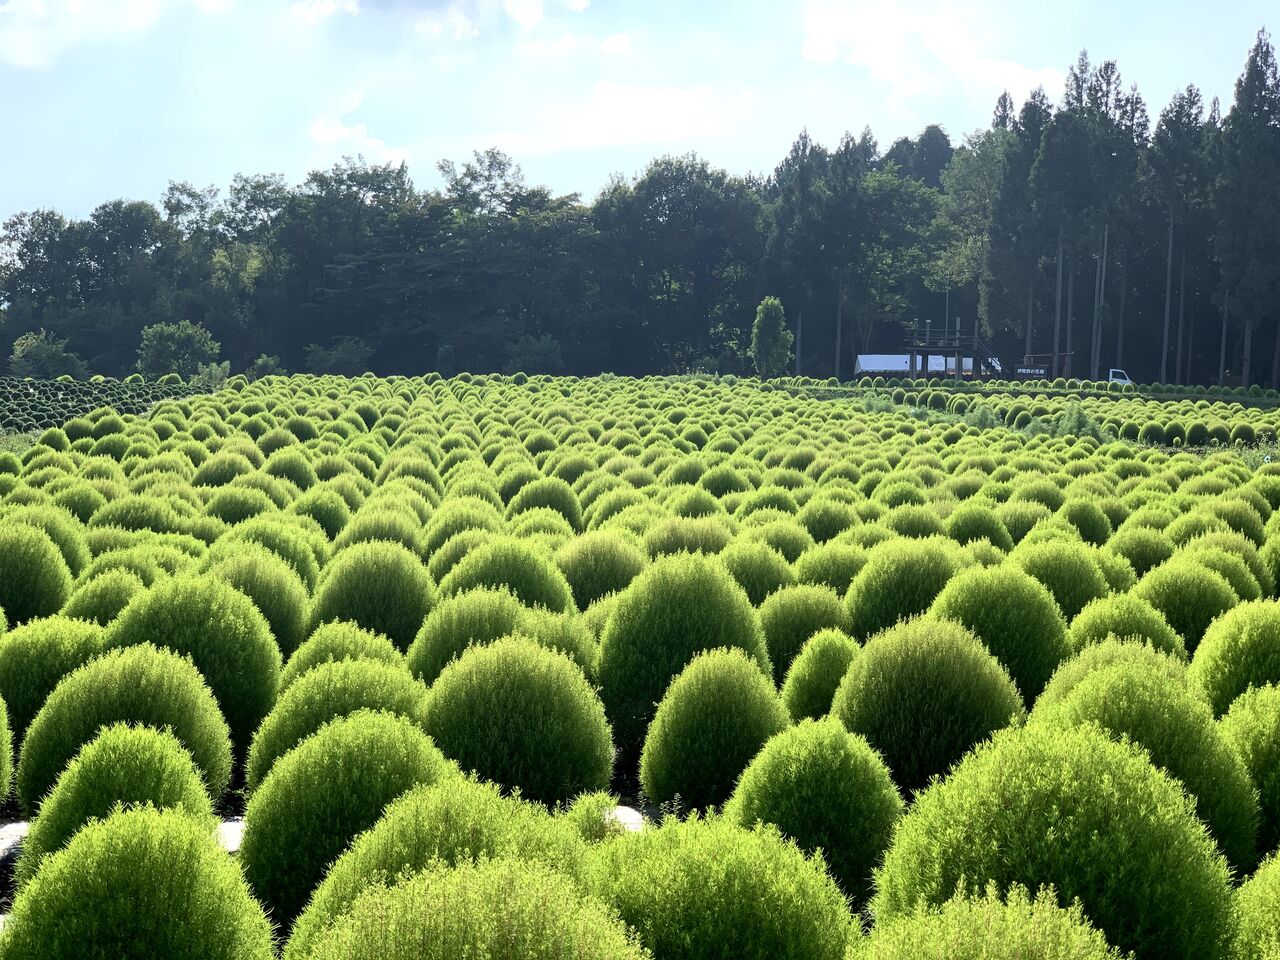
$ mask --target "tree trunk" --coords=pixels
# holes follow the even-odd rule
[[[837,279],[837,309],[835,339],[835,361],[834,366],[835,378],[839,383],[841,375],[841,342],[843,318],[843,288]]]
[[[1242,386],[1246,387],[1250,386],[1250,382],[1252,351],[1253,324],[1246,318],[1243,325],[1244,329],[1243,351],[1241,375],[1242,379]]]
[[[1186,363],[1183,373],[1184,383],[1192,383],[1192,372],[1194,349],[1195,319],[1194,307],[1194,303],[1187,317],[1187,346]]]
[[[795,358],[795,374],[798,378],[801,374],[801,369],[803,325],[803,307],[798,311],[797,320],[796,353]]]
[[[1068,250],[1067,283],[1067,304],[1065,358],[1065,376],[1069,378],[1073,375],[1074,315],[1074,285],[1075,273],[1074,250]]]
[[[1166,274],[1166,291],[1160,373],[1161,383],[1167,382],[1167,365],[1170,325],[1172,284],[1172,267],[1174,212],[1172,202],[1169,211]]]
[[[1034,296],[1034,273],[1029,284],[1027,314],[1026,318],[1025,331],[1024,365],[1031,366],[1032,341],[1033,312]]]
[[[1109,221],[1104,224],[1101,252],[1095,279],[1095,294],[1091,344],[1090,378],[1097,381],[1099,372],[1101,341],[1101,312],[1105,299],[1105,290],[1109,244]]]
[[[1117,337],[1115,363],[1116,368],[1124,369],[1124,327],[1126,304],[1127,306],[1129,252],[1126,247],[1122,259],[1120,285],[1120,300],[1117,321]]]
[[[1055,313],[1052,352],[1052,376],[1056,379],[1059,373],[1059,353],[1062,307],[1063,255],[1063,230],[1060,226],[1058,238],[1056,290],[1055,305]]]
[[[1185,310],[1186,241],[1185,231],[1180,260],[1179,285],[1179,304],[1175,369],[1175,382],[1180,383],[1184,382],[1182,377],[1183,365],[1183,341]]]
[[[1275,389],[1280,380],[1280,331],[1277,331],[1277,335],[1273,351],[1271,383],[1272,388]]]
[[[1220,350],[1218,382],[1219,387],[1225,386],[1228,329],[1229,315],[1228,298],[1224,295],[1224,304],[1222,312],[1222,326]]]

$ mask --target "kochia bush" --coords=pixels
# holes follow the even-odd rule
[[[1192,684],[1202,692],[1218,717],[1224,714],[1236,698],[1250,687],[1280,682],[1280,602],[1267,600],[1239,605],[1226,612],[1208,628],[1194,654],[1188,674]]]
[[[829,629],[820,631],[810,638],[793,661],[786,675],[781,691],[783,702],[794,721],[825,716],[830,710],[835,693],[858,648],[858,644],[849,637],[838,630]]]
[[[338,553],[326,568],[313,600],[310,620],[312,629],[332,621],[351,621],[366,629],[388,636],[402,652],[407,650],[433,605],[436,591],[422,561],[404,545],[383,541],[373,541],[354,545]]]
[[[71,573],[63,556],[48,535],[40,529],[20,523],[8,524],[0,523],[0,604],[10,624],[21,624],[38,617],[46,617],[57,613],[68,600],[72,589]]]

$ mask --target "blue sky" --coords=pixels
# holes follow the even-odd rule
[[[377,162],[406,159],[418,185],[437,185],[436,161],[495,145],[513,155],[531,181],[592,197],[614,172],[633,176],[655,155],[695,151],[734,173],[770,171],[802,127],[833,146],[843,132],[870,125],[883,147],[933,121],[943,124],[955,140],[988,122],[996,96],[1006,87],[1019,99],[1039,83],[1057,100],[1065,68],[1085,46],[1095,59],[1116,58],[1126,82],[1137,82],[1155,117],[1177,88],[1192,82],[1227,102],[1257,30],[1277,8],[1260,0],[1231,0],[1212,7],[1190,0],[1081,0],[1071,5],[980,0],[960,4],[941,0],[685,0],[0,0],[0,218],[21,209],[52,207],[78,217],[115,196],[158,200],[169,179],[225,187],[235,172],[280,172],[292,182],[351,153]]]

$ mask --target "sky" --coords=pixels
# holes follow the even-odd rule
[[[1094,60],[1115,59],[1126,82],[1138,84],[1154,119],[1176,90],[1192,82],[1227,105],[1257,31],[1276,10],[1273,0],[1230,0],[1207,10],[1200,0],[1081,0],[1069,5],[1000,0],[423,0],[0,0],[0,217],[43,206],[82,218],[101,202],[121,197],[157,201],[170,180],[225,188],[235,173],[282,173],[291,183],[354,154],[378,163],[405,161],[420,188],[440,185],[435,163],[494,146],[513,156],[531,182],[591,199],[615,174],[634,177],[655,157],[693,151],[737,175],[772,171],[802,128],[829,146],[869,125],[883,149],[935,122],[956,140],[988,124],[996,97],[1007,88],[1019,102],[1040,84],[1056,102],[1066,68],[1085,47]]]

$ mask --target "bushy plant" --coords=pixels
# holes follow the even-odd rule
[[[265,547],[238,544],[235,549],[213,558],[207,573],[226,581],[251,600],[263,615],[282,655],[287,658],[305,638],[310,599],[304,584],[287,562]]]
[[[31,721],[61,679],[102,651],[104,647],[104,633],[97,624],[61,616],[56,616],[32,621],[0,636],[0,697],[8,707],[8,717],[15,741],[20,744]]]
[[[1238,605],[1225,612],[1208,628],[1194,653],[1188,672],[1189,681],[1205,696],[1217,717],[1223,715],[1239,695],[1251,687],[1280,682],[1280,602],[1269,600]]]
[[[1141,640],[1155,648],[1185,661],[1188,657],[1182,638],[1170,627],[1163,614],[1138,594],[1113,594],[1091,602],[1073,619],[1069,633],[1071,645],[1076,650],[1104,641],[1109,637]]]
[[[546,960],[645,960],[649,956],[611,909],[582,891],[573,880],[539,863],[517,860],[496,860],[477,864],[466,863],[451,869],[437,866],[390,887],[377,885],[363,893],[345,914],[318,938],[308,956],[317,960],[449,960],[456,957],[537,957]]]
[[[1229,874],[1226,862],[1196,817],[1193,803],[1176,780],[1152,766],[1141,748],[1113,741],[1097,729],[1036,726],[1000,734],[961,761],[948,776],[919,795],[895,832],[894,841],[876,877],[877,892],[871,906],[879,925],[913,915],[921,905],[939,907],[965,888],[989,882],[1003,895],[1013,886],[1036,887],[1052,884],[1061,903],[1079,900],[1085,913],[1117,948],[1144,956],[1229,957],[1233,923]]]
[[[612,772],[613,752],[611,733],[602,704],[580,669],[567,657],[524,637],[510,637],[468,651],[441,671],[429,690],[425,727],[442,751],[465,769],[546,804],[568,800],[578,793],[607,787]]]
[[[499,787],[453,776],[435,784],[414,788],[390,804],[375,825],[356,839],[334,863],[294,925],[284,952],[284,960],[304,960],[320,937],[350,909],[364,890],[428,869],[435,865],[452,866],[470,861],[503,858],[542,861],[567,873],[575,872],[582,853],[581,843],[557,823],[543,806],[502,794]]]
[[[17,625],[36,618],[54,615],[65,605],[72,591],[71,573],[63,556],[49,536],[41,529],[21,523],[0,524],[0,604],[10,624]]]
[[[281,695],[297,680],[311,670],[324,664],[337,661],[368,660],[395,665],[405,664],[404,656],[388,638],[350,622],[334,621],[318,627],[292,654],[282,670],[280,682]]]
[[[788,669],[781,691],[783,702],[794,721],[825,716],[830,710],[835,693],[858,649],[858,644],[840,630],[829,629],[816,632],[805,644]]]
[[[351,839],[377,822],[388,803],[416,785],[432,783],[457,773],[424,732],[402,716],[370,711],[361,711],[330,722],[277,761],[250,800],[245,813],[245,829],[239,854],[247,880],[276,922],[286,926],[298,915],[330,863],[346,848]]]
[[[455,565],[440,584],[441,597],[450,597],[479,587],[508,588],[526,606],[539,606],[557,612],[573,609],[573,596],[568,582],[552,560],[521,540],[507,537],[496,539],[478,546]]]
[[[1280,952],[1280,930],[1274,920],[1280,912],[1280,857],[1272,857],[1258,869],[1254,875],[1241,885],[1236,894],[1236,911],[1239,923],[1234,959],[1239,960],[1273,960]]]
[[[724,648],[699,654],[676,676],[659,705],[646,735],[640,761],[640,782],[648,798],[655,803],[677,803],[684,809],[704,809],[727,800],[739,775],[767,740],[790,724],[790,718],[769,677],[739,648]]]
[[[1242,760],[1258,793],[1260,813],[1258,835],[1258,850],[1264,854],[1276,851],[1280,844],[1280,688],[1269,684],[1259,687],[1252,687],[1238,697],[1218,725],[1222,735]]]
[[[966,569],[950,581],[935,600],[930,610],[931,617],[956,621],[969,629],[1006,668],[1027,702],[1033,701],[1058,666],[1071,652],[1064,619],[1051,593],[1036,579],[1014,566]]]
[[[793,564],[794,577],[798,582],[828,586],[844,597],[853,579],[866,563],[867,551],[855,544],[836,541],[818,545],[802,553]]]
[[[847,625],[846,613],[839,597],[829,587],[801,584],[782,588],[770,595],[759,607],[759,613],[776,682],[781,683],[792,662],[808,639],[821,630],[830,628],[844,630]]]
[[[1109,592],[1108,585],[1096,561],[1087,548],[1081,543],[1055,539],[1033,543],[1023,543],[1011,556],[1012,561],[1047,587],[1069,622],[1091,601],[1103,597]]]
[[[81,829],[62,850],[50,856],[16,898],[0,939],[0,952],[7,958],[110,960],[122,957],[163,957],[178,960],[270,960],[274,955],[271,925],[250,894],[235,863],[215,842],[211,821],[178,811],[144,807],[118,812]]]
[[[1107,549],[1124,557],[1132,566],[1137,576],[1141,577],[1154,568],[1170,558],[1176,549],[1172,541],[1159,530],[1144,526],[1130,526],[1126,525],[1116,532],[1107,543]]]
[[[616,744],[626,760],[636,758],[657,702],[662,698],[673,678],[701,651],[723,647],[737,647],[747,652],[769,676],[771,672],[762,626],[744,591],[715,560],[695,555],[676,555],[654,563],[617,597],[602,636],[597,675]]]
[[[1214,620],[1238,604],[1238,598],[1224,577],[1195,562],[1175,556],[1146,574],[1133,591],[1158,610],[1170,625],[1182,638],[1187,651],[1193,656],[1205,632]]]
[[[758,607],[772,594],[794,582],[795,577],[785,557],[768,543],[758,540],[738,539],[718,554],[718,558],[734,579],[746,592],[752,605]]]
[[[358,659],[337,661],[317,666],[304,674],[282,694],[255,733],[247,757],[245,772],[245,789],[250,794],[257,788],[278,759],[329,721],[364,709],[382,711],[404,717],[420,727],[425,725],[427,709],[427,689],[412,677],[403,664]]]
[[[391,639],[402,652],[407,650],[434,604],[435,589],[422,561],[407,548],[398,543],[374,541],[354,545],[336,554],[323,573],[323,578],[316,591],[311,608],[311,629],[332,621],[349,621]]]
[[[407,654],[407,662],[413,674],[427,684],[431,684],[447,664],[465,652],[471,645],[484,644],[517,632],[528,610],[508,588],[480,587],[444,597],[426,618]]]
[[[834,877],[858,906],[870,895],[872,871],[888,847],[893,827],[905,807],[883,761],[862,737],[848,733],[838,721],[828,718],[820,720],[806,720],[771,737],[743,772],[724,812],[725,818],[750,828],[760,821],[772,824],[810,853],[820,849]]]
[[[130,807],[149,805],[158,809],[177,808],[212,827],[214,821],[212,805],[200,773],[186,749],[171,733],[149,727],[114,724],[102,728],[95,738],[83,746],[67,766],[39,808],[22,843],[14,874],[15,885],[20,890],[38,871],[44,858],[62,848],[89,820],[105,818],[119,806]]]
[[[854,657],[835,695],[831,711],[850,732],[862,735],[885,759],[898,785],[909,791],[923,788],[933,776],[942,774],[969,749],[1003,727],[1021,722],[1024,712],[1022,700],[1007,671],[966,628],[954,622],[921,618],[909,621],[873,636]]]
[[[281,656],[267,623],[252,601],[220,578],[183,576],[162,581],[130,603],[106,632],[106,644],[115,648],[149,643],[168,648],[190,658],[209,685],[230,728],[237,755],[243,757],[253,733],[272,706],[278,690]]]
[[[557,552],[556,563],[569,583],[577,609],[585,610],[594,602],[607,594],[625,589],[630,583],[648,564],[648,558],[638,546],[617,531],[593,531],[572,540]]]
[[[698,960],[712,956],[765,960],[786,957],[796,960],[843,960],[846,944],[860,936],[843,897],[819,858],[809,858],[768,825],[749,831],[723,818],[678,820],[670,818],[657,828],[626,835],[588,849],[585,865],[587,887],[615,908],[654,956],[678,960]]]
[[[870,550],[866,563],[854,578],[845,597],[851,635],[863,639],[894,625],[899,621],[924,612],[964,563],[960,549],[953,541],[941,538],[921,540],[903,538],[888,541]]]
[[[80,584],[73,592],[60,613],[67,618],[89,621],[105,626],[111,623],[136,595],[145,589],[145,585],[137,575],[126,569],[118,568],[106,571]]]
[[[1095,671],[1105,669],[1115,664],[1136,663],[1184,686],[1187,682],[1186,660],[1157,649],[1141,639],[1110,638],[1087,645],[1059,667],[1036,701],[1036,708],[1043,708],[1064,699],[1076,685]]]
[[[146,376],[157,377],[168,374],[176,374],[184,379],[191,379],[203,365],[217,361],[221,346],[204,326],[183,319],[173,323],[159,323],[143,328],[141,341],[138,351],[137,370]]]
[[[33,816],[40,801],[84,744],[95,738],[100,727],[122,721],[170,730],[194,758],[212,798],[221,796],[231,776],[231,746],[228,729],[213,695],[194,666],[176,653],[146,644],[110,652],[72,671],[58,683],[29,726],[19,757],[16,782],[18,798],[27,817]]]

